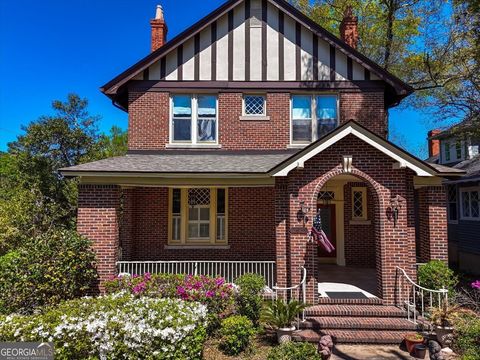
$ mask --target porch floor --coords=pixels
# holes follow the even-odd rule
[[[350,267],[327,264],[320,264],[318,270],[318,287],[319,297],[326,298],[330,297],[328,294],[336,293],[340,298],[342,297],[341,293],[345,293],[346,298],[348,298],[347,293],[360,293],[367,298],[376,298],[377,290],[376,269]]]

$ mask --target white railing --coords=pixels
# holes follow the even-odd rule
[[[301,267],[302,274],[302,278],[300,283],[294,286],[290,287],[283,287],[273,286],[272,289],[274,292],[274,297],[273,299],[277,300],[279,291],[283,295],[283,299],[288,300],[297,300],[306,305],[306,284],[307,272],[305,268]],[[305,321],[305,309],[302,313],[302,321]]]
[[[432,290],[434,289],[428,289],[417,284],[408,276],[404,269],[397,267],[397,304],[402,307],[406,308],[408,320],[416,324],[417,324],[419,314],[423,319],[430,309],[436,307],[441,308],[444,304],[448,303],[448,290],[444,289]]]
[[[232,283],[240,276],[246,273],[255,273],[263,276],[268,287],[273,288],[276,277],[276,268],[275,261],[119,261],[117,264],[117,270],[119,274],[126,273],[133,275],[141,275],[146,273],[159,274],[157,273],[184,274],[218,276],[225,278],[226,281]]]

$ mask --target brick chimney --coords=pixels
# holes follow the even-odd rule
[[[357,48],[358,38],[358,17],[353,16],[352,6],[347,6],[347,7],[344,13],[344,16],[340,24],[340,36],[343,41],[353,48]]]
[[[432,139],[432,137],[434,137],[442,132],[442,131],[438,129],[435,129],[428,132],[428,139],[429,157],[435,156],[439,155],[440,151],[440,140],[438,139]]]
[[[168,29],[166,24],[164,18],[163,10],[161,5],[157,5],[155,18],[150,21],[151,27],[151,50],[152,52],[163,46],[166,42],[167,35]]]

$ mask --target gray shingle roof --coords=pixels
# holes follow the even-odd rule
[[[290,157],[295,151],[286,150],[282,151],[190,151],[164,151],[153,154],[131,154],[121,157],[115,157],[62,169],[59,171],[68,176],[69,173],[88,172],[146,173],[265,173],[278,164]]]

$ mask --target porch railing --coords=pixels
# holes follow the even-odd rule
[[[275,261],[119,261],[117,264],[117,270],[119,274],[126,273],[133,275],[135,274],[140,275],[147,273],[157,274],[158,273],[181,274],[203,275],[210,276],[221,276],[228,282],[232,283],[240,276],[246,273],[255,273],[264,277],[268,287],[272,289],[275,284],[276,274],[276,266]]]
[[[428,314],[430,309],[435,307],[440,308],[448,303],[448,290],[444,289],[440,289],[436,290],[432,289],[428,289],[417,284],[408,276],[404,269],[398,267],[396,268],[397,276],[397,303],[400,307],[404,307],[407,312],[407,319],[417,325],[418,316],[424,317]]]
[[[306,284],[307,272],[305,267],[301,267],[301,282],[291,287],[283,287],[273,286],[274,296],[272,299],[278,299],[280,292],[280,296],[287,300],[296,300],[302,302],[300,303],[306,304]],[[305,310],[302,311],[301,320],[305,322]],[[301,319],[298,317],[298,322]]]

